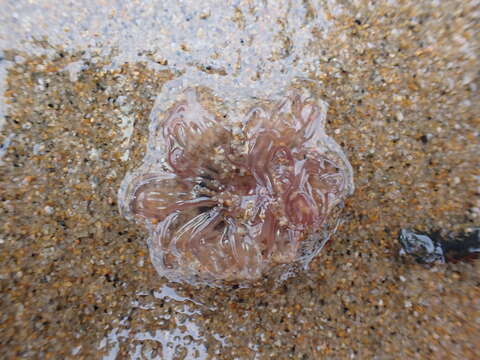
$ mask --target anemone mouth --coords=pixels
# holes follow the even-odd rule
[[[353,189],[351,167],[338,146],[323,133],[324,108],[317,106],[313,100],[294,93],[271,105],[256,104],[245,116],[240,129],[210,112],[191,94],[173,106],[163,119],[150,128],[160,130],[149,148],[163,147],[163,154],[147,155],[143,165],[125,178],[120,193],[120,202],[126,216],[146,222],[150,233],[149,244],[152,258],[157,271],[171,279],[182,280],[200,279],[238,281],[257,279],[276,266],[305,258],[305,251],[314,252],[319,246],[318,234],[329,220],[333,210]]]

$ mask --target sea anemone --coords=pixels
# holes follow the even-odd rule
[[[241,121],[227,120],[209,111],[197,100],[197,90],[189,89],[184,94],[185,99],[174,104],[161,119],[152,115],[150,143],[143,165],[125,178],[119,194],[122,213],[145,224],[150,232],[149,245],[153,262],[158,272],[171,280],[230,281],[256,280],[274,267],[304,259],[322,246],[324,237],[321,232],[333,210],[353,189],[352,170],[340,147],[324,133],[325,104],[293,91],[280,101],[260,103],[250,109]]]

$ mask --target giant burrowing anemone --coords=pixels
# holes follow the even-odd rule
[[[353,189],[351,168],[339,146],[324,133],[325,105],[294,91],[280,101],[257,104],[240,121],[228,120],[209,111],[198,101],[196,91],[190,88],[184,95],[185,99],[176,103],[159,120],[153,115],[149,148],[143,165],[125,178],[119,194],[121,210],[128,217],[140,220],[147,225],[150,232],[149,245],[153,262],[158,272],[172,280],[231,281],[255,280],[278,265],[291,263],[306,258],[322,246],[325,236],[322,231],[332,211]]]

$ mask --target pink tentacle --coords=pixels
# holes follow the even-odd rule
[[[260,234],[256,241],[260,242],[263,246],[264,251],[261,253],[265,257],[269,257],[273,250],[276,234],[277,227],[277,223],[274,216],[271,211],[267,211],[267,213],[263,222],[262,229]]]

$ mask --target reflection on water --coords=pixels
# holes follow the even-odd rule
[[[181,324],[186,331],[182,331],[179,327],[175,328],[171,331],[157,330],[152,334],[148,332],[140,332],[132,334],[130,330],[115,328],[102,340],[99,346],[99,351],[107,347],[108,353],[102,357],[105,360],[111,360],[116,359],[119,354],[120,346],[123,342],[128,342],[132,344],[133,348],[129,353],[131,359],[155,359],[160,357],[163,359],[173,359],[180,354],[187,356],[187,358],[206,359],[207,355],[205,344],[200,343],[201,339],[198,326],[191,321],[185,321],[185,323]],[[155,342],[161,345],[161,351],[159,352],[150,348],[145,348],[144,342],[148,340]],[[121,321],[119,325],[125,325]]]
[[[173,288],[167,285],[163,285],[158,291],[154,291],[153,294],[156,299],[172,300],[180,302],[191,302],[199,306],[207,308],[210,310],[216,310],[212,307],[207,307],[206,305],[199,302],[193,299],[179,295]],[[197,313],[199,312],[194,312],[191,314]]]
[[[181,1],[140,1],[130,2],[110,0],[101,3],[84,0],[72,3],[49,0],[38,2],[19,2],[15,0],[6,0],[0,6],[0,30],[5,29],[0,40],[0,49],[15,49],[32,54],[56,54],[52,44],[74,52],[84,50],[83,59],[65,67],[73,80],[83,66],[82,62],[95,62],[98,56],[111,56],[110,68],[115,68],[127,62],[143,61],[155,69],[166,69],[182,75],[183,86],[204,85],[228,96],[232,102],[238,97],[271,95],[272,91],[280,92],[296,77],[308,76],[309,72],[317,70],[318,52],[310,49],[311,40],[324,36],[331,25],[327,18],[342,11],[342,6],[333,2],[288,1],[239,0],[233,1],[231,6],[219,6],[219,1],[209,0],[200,2],[193,0]],[[4,81],[5,75],[0,62],[0,85]],[[31,40],[45,38],[49,44]]]
[[[159,358],[167,360],[181,356],[188,359],[207,359],[207,350],[201,329],[195,321],[195,315],[201,315],[201,309],[204,305],[192,299],[180,295],[171,287],[164,285],[157,291],[152,291],[154,300],[144,300],[152,294],[148,292],[139,292],[136,299],[131,304],[131,310],[137,309],[151,311],[157,308],[160,300],[175,304],[175,313],[169,313],[154,317],[160,329],[153,329],[149,331],[136,331],[130,326],[131,316],[125,316],[118,323],[100,342],[97,349],[107,351],[102,359],[117,359],[123,347],[132,359],[154,359]],[[211,334],[223,347],[227,345],[224,337],[218,334]],[[175,327],[165,326],[171,319],[175,319]],[[80,351],[76,348],[71,353]]]

